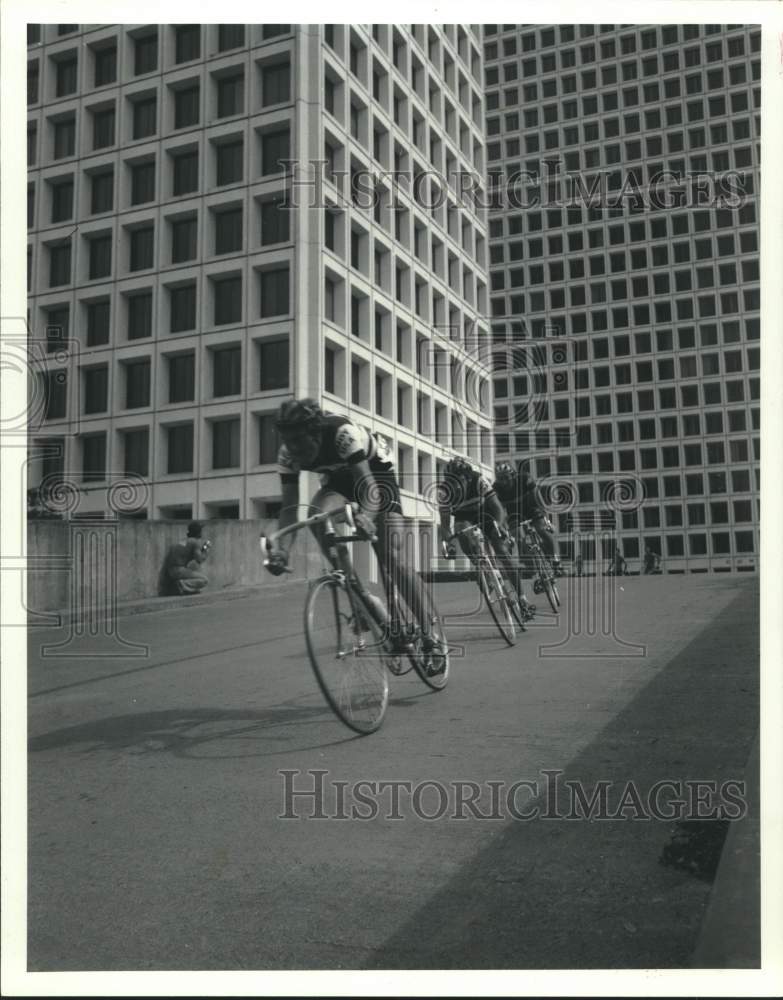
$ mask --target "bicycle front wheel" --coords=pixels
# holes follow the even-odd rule
[[[503,639],[510,645],[514,645],[516,640],[514,621],[504,589],[500,573],[491,561],[485,557],[477,564],[477,574],[478,584],[491,615]]]
[[[331,709],[343,723],[356,732],[366,734],[377,730],[382,723],[388,704],[389,688],[387,670],[388,653],[385,648],[382,630],[368,614],[360,614],[355,620],[354,609],[361,609],[360,597],[348,591],[349,585],[330,576],[317,580],[311,587],[305,606],[304,626],[308,652],[319,687]]]

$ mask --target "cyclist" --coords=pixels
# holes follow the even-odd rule
[[[457,456],[449,461],[444,467],[441,480],[439,505],[441,541],[447,545],[447,558],[452,559],[456,557],[456,546],[448,540],[451,535],[475,524],[479,525],[502,564],[508,567],[512,567],[511,550],[506,513],[498,498],[494,488],[487,478],[464,458]],[[463,552],[472,560],[475,555],[475,543],[468,534],[460,534],[459,539]],[[532,617],[535,610],[518,587],[520,601],[528,617]],[[452,533],[452,516],[454,520],[454,529]]]
[[[538,533],[544,551],[551,561],[556,575],[561,577],[562,569],[557,542],[551,522],[547,516],[540,488],[527,467],[523,466],[518,473],[508,461],[497,464],[494,488],[507,513],[510,530],[516,536],[520,557],[522,553],[522,533],[519,529],[520,521],[531,520]]]
[[[281,478],[282,502],[279,527],[284,528],[296,522],[299,499],[299,471],[312,471],[320,474],[321,487],[312,498],[307,516],[343,509],[347,501],[358,504],[361,509],[355,516],[357,531],[372,541],[381,569],[388,603],[394,617],[397,603],[391,600],[391,584],[394,579],[424,629],[428,621],[421,582],[415,570],[404,563],[400,550],[403,528],[401,498],[389,444],[384,437],[352,422],[348,417],[324,414],[317,401],[311,398],[283,402],[276,423],[282,439],[278,455],[278,470]],[[286,570],[293,534],[280,539],[279,546],[269,554],[267,568],[276,576]],[[404,652],[399,623],[392,618],[390,625],[393,638]],[[312,530],[323,552],[328,556],[321,526],[314,526]],[[430,640],[425,635],[425,647]]]
[[[648,546],[646,545],[643,562],[643,571],[644,575],[653,574],[660,572],[660,556],[656,553]]]
[[[627,563],[620,550],[619,546],[616,546],[613,556],[605,575],[610,575],[617,576],[628,575]]]

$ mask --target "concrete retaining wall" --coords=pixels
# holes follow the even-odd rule
[[[182,521],[136,520],[98,521],[30,520],[27,532],[27,613],[103,606],[112,601],[134,601],[167,593],[160,572],[168,547],[184,540],[188,524]],[[209,580],[208,589],[214,591],[228,587],[272,583],[279,586],[320,575],[324,567],[323,558],[309,530],[298,533],[292,551],[291,566],[293,573],[274,578],[264,570],[259,545],[260,532],[271,534],[277,527],[277,521],[210,520],[203,522],[203,537],[213,543],[203,569]],[[376,560],[368,545],[353,546],[357,569],[368,582],[377,582]],[[407,521],[419,546],[424,535],[432,533],[431,526]],[[421,551],[414,558],[419,569]],[[431,541],[423,551],[431,552]]]
[[[102,605],[111,600],[131,601],[166,593],[160,571],[169,546],[184,539],[188,524],[181,521],[82,521],[30,520],[27,532],[27,612],[37,612],[82,607],[89,603]],[[233,586],[275,582],[273,578],[263,569],[258,535],[265,529],[270,534],[276,527],[276,522],[211,520],[204,523],[203,537],[213,542],[209,557],[203,565],[211,591]],[[282,587],[291,580],[308,578],[321,572],[321,558],[312,536],[303,532],[298,537],[292,552],[292,574],[277,578]]]

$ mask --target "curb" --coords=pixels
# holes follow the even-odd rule
[[[757,733],[744,770],[748,809],[747,815],[741,820],[732,823],[727,834],[691,965],[695,968],[757,969],[761,967],[761,938],[760,915],[761,895],[760,848],[760,811],[759,738]]]
[[[181,595],[144,598],[132,601],[121,601],[116,603],[114,617],[124,617],[194,606],[207,605],[251,597],[257,593],[280,588],[280,582],[270,582],[229,587],[194,595]],[[39,612],[32,612],[37,616],[59,617],[59,626],[78,623],[91,614],[91,611],[69,609],[51,609]],[[110,617],[110,608],[99,606],[93,609],[97,618]],[[50,625],[41,625],[28,617],[28,629],[58,627]],[[309,582],[306,578],[289,581],[284,585],[288,587]]]
[[[117,618],[204,605],[210,605],[222,602],[245,599],[272,589],[279,590],[281,586],[280,580],[260,583],[232,586],[199,594],[150,597],[116,603],[113,616],[110,608],[98,605],[91,609],[74,610],[70,608],[35,611],[28,610],[28,629],[44,629],[78,623],[91,616],[99,620]],[[475,573],[466,571],[437,571],[420,575],[429,582],[461,582],[475,580]],[[316,576],[290,579],[281,585],[287,588],[307,584]],[[59,619],[58,624],[41,624],[32,617],[55,617]]]

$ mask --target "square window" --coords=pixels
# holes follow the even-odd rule
[[[172,263],[182,263],[197,258],[197,219],[193,217],[183,219],[177,219],[171,222]]]
[[[113,207],[114,179],[113,169],[91,174],[91,213],[96,214],[111,211]]]
[[[102,301],[87,303],[86,308],[87,327],[86,342],[88,347],[103,345],[109,343],[110,321],[110,300],[100,300]]]
[[[124,448],[124,471],[126,475],[131,474],[145,477],[149,475],[149,428],[126,431],[122,433]]]
[[[87,415],[106,412],[108,404],[108,366],[94,368],[83,370],[83,382],[84,398],[83,412]]]
[[[259,388],[263,391],[289,388],[289,339],[285,337],[261,341],[259,345]]]
[[[144,74],[151,72],[157,69],[158,56],[158,40],[157,31],[153,34],[149,34],[142,37],[137,37],[134,42],[134,74],[138,76]]]
[[[193,473],[193,459],[194,431],[192,422],[169,427],[167,431],[167,473],[172,474]]]
[[[214,325],[237,324],[241,322],[242,312],[242,280],[240,275],[213,279],[214,295]]]
[[[264,201],[260,203],[261,245],[265,246],[288,241],[290,237],[289,232],[289,211],[285,204],[285,199],[281,196]]]
[[[53,287],[70,284],[71,278],[71,240],[49,247],[49,287]]]
[[[213,350],[213,396],[220,397],[239,394],[241,390],[241,376],[242,372],[241,355],[241,346],[233,346]]]
[[[57,223],[69,220],[73,215],[73,206],[74,186],[73,179],[70,178],[64,181],[59,181],[52,184],[52,215],[51,219],[52,223]]]
[[[94,87],[96,88],[111,84],[115,82],[117,78],[117,47],[115,43],[96,50],[94,54]]]
[[[178,64],[200,58],[201,24],[186,24],[175,27],[175,61]]]
[[[169,356],[168,361],[169,389],[169,403],[192,402],[195,398],[195,356],[192,352],[187,354]]]
[[[286,61],[264,66],[262,73],[262,106],[265,107],[290,101],[291,77],[290,61]]]
[[[137,140],[154,135],[157,129],[157,101],[155,97],[133,101],[133,139]]]
[[[198,151],[189,151],[184,153],[174,154],[173,159],[173,195],[176,197],[191,193],[198,190]]]
[[[266,176],[288,170],[286,163],[290,157],[290,131],[288,125],[284,128],[262,134],[262,175]]]
[[[125,363],[123,367],[125,372],[125,408],[130,409],[147,407],[150,403],[150,382],[151,364],[149,358]]]
[[[222,118],[242,113],[244,102],[244,73],[240,72],[227,76],[220,76],[217,81],[217,117]]]
[[[57,160],[69,157],[75,155],[75,119],[72,117],[54,123],[54,142],[53,159]],[[28,140],[30,134],[28,131]]]
[[[245,26],[242,24],[220,24],[218,27],[218,51],[222,52],[237,48],[243,47],[245,43]]]
[[[82,437],[82,482],[88,482],[104,481],[106,474],[106,434],[102,432],[98,434],[86,435]]]
[[[115,109],[113,107],[93,112],[93,149],[96,150],[111,146],[115,143]]]
[[[149,161],[131,166],[131,204],[135,205],[155,201],[155,161]]]
[[[154,267],[154,226],[150,225],[132,230],[130,234],[130,271],[136,271]]]
[[[289,269],[287,264],[285,267],[272,269],[261,272],[260,277],[261,310],[260,314],[262,318],[289,314]]]
[[[215,253],[219,255],[234,252],[241,252],[243,243],[243,213],[241,208],[232,208],[232,209],[215,213]]]
[[[236,141],[222,143],[216,146],[216,182],[218,186],[241,182],[243,178],[243,139]]]
[[[128,296],[127,300],[128,312],[128,340],[143,339],[152,335],[152,292],[143,292]]]
[[[200,118],[200,85],[196,84],[176,89],[174,93],[174,128],[179,129],[197,125]]]
[[[196,283],[191,283],[169,289],[170,303],[170,332],[175,333],[196,329]]]

